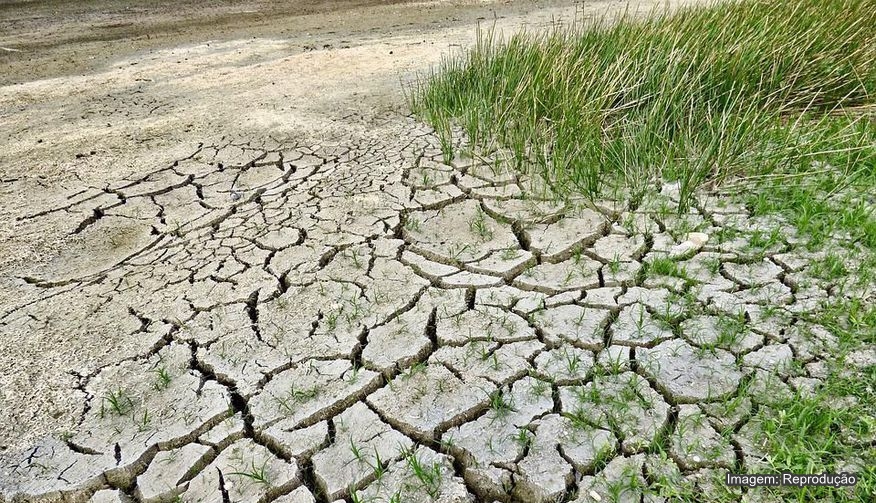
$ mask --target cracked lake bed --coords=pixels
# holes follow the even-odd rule
[[[675,501],[694,494],[702,501],[782,501],[781,494],[724,486],[724,473],[765,473],[774,470],[775,444],[788,404],[865,373],[876,363],[873,345],[850,345],[854,325],[833,322],[876,300],[867,251],[842,234],[818,250],[781,215],[759,215],[732,196],[701,191],[687,212],[678,213],[679,186],[665,182],[639,203],[553,195],[545,181],[506,166],[499,156],[447,158],[435,130],[403,111],[351,110],[356,72],[331,91],[347,100],[335,108],[311,110],[319,135],[292,128],[271,134],[272,116],[255,133],[251,115],[226,134],[215,127],[242,110],[253,94],[229,98],[241,108],[218,114],[183,136],[105,160],[91,153],[76,159],[84,169],[42,195],[12,200],[10,193],[37,183],[3,172],[4,217],[25,231],[65,236],[36,261],[5,261],[0,329],[3,382],[0,439],[0,502],[493,502]],[[876,441],[874,429],[851,423],[836,432],[836,443],[862,455],[841,459],[835,467],[864,474]],[[834,408],[865,416],[873,411],[863,392],[828,396]],[[422,56],[413,37],[391,46],[411,60]],[[228,53],[251,50],[263,57],[280,49],[273,42],[264,47],[226,46]],[[274,70],[333,53],[264,63]],[[135,167],[100,173],[94,170],[124,160]],[[205,64],[212,77],[230,70]],[[196,76],[186,75],[186,85],[202,85]],[[20,100],[25,91],[13,88],[7,95]],[[130,140],[107,139],[121,150]],[[52,93],[41,84],[27,93]],[[133,104],[134,120],[147,112]],[[19,137],[33,139],[20,123]]]
[[[462,158],[445,165],[434,134],[412,118],[396,118],[397,133],[357,144],[255,146],[253,142],[207,145],[136,180],[85,193],[27,218],[63,212],[74,232],[119,248],[113,260],[60,258],[70,268],[23,279],[40,294],[4,314],[4,331],[52,337],[57,329],[56,306],[64,306],[69,338],[96,336],[111,327],[122,332],[131,354],[122,361],[76,371],[72,376],[81,414],[71,431],[18,453],[3,453],[3,481],[9,498],[40,495],[75,500],[103,497],[110,487],[128,488],[139,501],[237,501],[333,501],[361,494],[404,501],[555,501],[572,494],[600,493],[616,463],[632,464],[643,478],[670,469],[682,484],[714,483],[715,470],[761,466],[760,431],[752,419],[782,393],[806,392],[819,383],[825,358],[839,343],[825,327],[802,320],[813,303],[831,297],[831,286],[807,278],[806,254],[781,241],[776,252],[755,250],[744,235],[773,224],[708,199],[680,218],[710,237],[727,228],[739,234],[731,241],[714,238],[676,259],[673,274],[654,273],[652,265],[684,247],[687,236],[673,233],[661,216],[658,200],[672,201],[671,187],[634,212],[609,202],[543,200],[494,193],[508,185],[532,186],[525,177]]]

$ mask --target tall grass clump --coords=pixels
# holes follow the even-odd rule
[[[849,167],[873,161],[874,128],[860,125],[873,120],[872,100],[876,89],[876,0],[740,0],[637,16],[630,13],[586,21],[543,34],[519,33],[501,41],[493,32],[480,33],[477,46],[462,55],[445,59],[432,74],[416,83],[409,96],[413,111],[437,127],[446,156],[452,155],[451,124],[460,125],[472,147],[489,150],[501,148],[510,153],[520,169],[534,169],[559,189],[599,196],[619,186],[634,204],[657,179],[678,181],[684,207],[698,187],[789,172],[801,173],[813,166],[830,166],[842,172],[856,172]]]

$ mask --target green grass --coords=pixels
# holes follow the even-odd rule
[[[418,480],[421,488],[434,500],[439,497],[443,476],[440,463],[434,462],[430,465],[424,463],[416,453],[412,450],[408,450],[403,453],[409,469],[414,478]]]
[[[799,318],[825,327],[838,338],[826,362],[833,371],[814,395],[773,396],[753,410],[764,436],[758,441],[768,453],[770,469],[800,473],[837,472],[853,460],[863,465],[856,488],[784,488],[776,491],[777,501],[871,501],[876,489],[876,450],[871,439],[876,428],[876,367],[852,368],[843,365],[843,354],[876,345],[876,311],[870,299],[855,297],[874,283],[876,256],[876,0],[739,0],[638,16],[628,13],[556,28],[547,33],[520,33],[500,41],[493,32],[481,32],[473,49],[445,59],[433,73],[415,84],[408,95],[413,112],[434,126],[447,161],[460,153],[491,154],[526,174],[547,180],[556,195],[621,198],[636,209],[662,181],[680,182],[679,211],[686,211],[702,191],[716,191],[723,200],[741,201],[754,217],[781,215],[796,229],[798,241],[781,223],[747,231],[724,227],[712,236],[718,244],[745,237],[756,257],[804,246],[829,253],[809,264],[804,275],[834,289],[833,303]],[[723,317],[717,345],[734,345],[744,333],[747,320]],[[679,277],[689,281],[677,261],[660,258],[646,262],[646,275]],[[579,396],[589,406],[633,401],[633,396],[605,397],[594,384]],[[677,501],[705,501],[698,490],[654,483]],[[584,409],[566,417],[583,425],[589,424]],[[490,398],[495,410],[502,410],[501,394]],[[709,263],[710,273],[720,275],[720,261]]]
[[[743,179],[750,181],[789,184],[779,203],[762,202],[760,208],[796,210],[796,206],[808,206],[819,215],[807,224],[817,231],[823,219],[866,219],[869,239],[874,238],[874,216],[860,205],[849,208],[847,216],[828,216],[817,204],[831,204],[829,197],[811,205],[799,197],[807,192],[806,172],[831,172],[843,187],[872,179],[876,130],[870,120],[876,80],[876,0],[790,0],[769,2],[749,0],[661,12],[642,18],[627,14],[617,19],[602,18],[542,34],[519,33],[502,42],[491,33],[481,33],[477,46],[460,56],[446,58],[433,74],[418,82],[408,95],[413,110],[436,128],[447,158],[453,157],[452,125],[460,125],[471,148],[490,151],[502,148],[519,168],[544,176],[558,193],[623,194],[635,205],[658,179],[680,181],[683,210],[699,187]]]
[[[763,442],[770,455],[769,464],[775,472],[810,473],[838,473],[843,471],[856,473],[859,481],[854,488],[809,487],[783,490],[785,501],[868,501],[876,491],[876,451],[864,441],[858,441],[863,445],[855,445],[856,441],[847,438],[871,438],[876,427],[876,404],[873,400],[872,391],[876,385],[876,366],[869,366],[853,378],[839,374],[831,376],[814,396],[797,396],[781,400],[760,412],[762,436],[758,437]],[[851,460],[857,460],[858,467],[850,469],[847,464]]]
[[[99,415],[102,419],[109,413],[119,416],[123,416],[134,409],[135,405],[133,400],[127,391],[121,388],[115,390],[109,389],[104,396],[101,397],[101,402]]]
[[[267,467],[268,460],[265,460],[261,465],[257,465],[255,461],[251,461],[250,466],[242,470],[229,473],[229,475],[234,476],[259,484],[266,486],[270,486],[271,482]]]
[[[783,214],[807,237],[810,249],[820,247],[834,238],[846,236],[849,240],[860,243],[871,250],[876,250],[876,216],[873,209],[873,202],[876,194],[876,117],[871,114],[869,120],[851,121],[847,118],[830,118],[823,120],[824,128],[834,128],[837,134],[844,134],[863,144],[862,148],[849,152],[836,152],[823,156],[829,159],[829,166],[808,162],[787,162],[782,169],[751,178],[745,201],[748,208],[756,215]]]

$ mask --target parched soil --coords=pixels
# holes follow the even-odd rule
[[[781,220],[752,218],[743,208],[702,197],[688,216],[658,211],[679,195],[672,186],[634,211],[615,202],[557,201],[534,179],[497,167],[487,159],[443,159],[436,135],[406,112],[401,86],[449,52],[473,42],[478,22],[502,29],[544,28],[554,20],[571,20],[577,9],[566,2],[210,2],[139,2],[93,2],[5,2],[0,6],[2,61],[6,68],[0,98],[0,501],[353,501],[588,501],[608,497],[618,479],[632,502],[659,474],[708,497],[742,497],[715,481],[726,470],[757,472],[767,465],[758,422],[748,420],[756,408],[817,384],[835,341],[824,329],[797,317],[831,294],[806,268],[812,256]],[[747,237],[775,229],[788,238],[756,253]],[[587,15],[619,6],[618,1],[581,5]],[[745,326],[726,325],[744,314]]]

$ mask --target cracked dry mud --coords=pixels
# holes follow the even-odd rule
[[[0,396],[0,502],[353,502],[512,502],[665,501],[645,492],[660,481],[692,489],[704,499],[753,497],[722,487],[723,472],[766,472],[763,434],[755,412],[768,410],[778,397],[815,390],[827,376],[826,365],[838,343],[833,333],[801,316],[842,295],[873,299],[873,285],[838,285],[814,277],[803,238],[781,219],[750,216],[745,208],[703,193],[689,214],[666,212],[678,195],[669,185],[634,210],[618,202],[555,198],[541,182],[486,159],[444,159],[435,132],[414,118],[372,110],[347,111],[361,84],[354,75],[376,49],[354,49],[266,61],[237,43],[223,46],[235,58],[207,64],[185,75],[184,98],[204,92],[198,107],[169,106],[177,123],[138,122],[139,100],[128,104],[131,140],[104,139],[121,153],[105,164],[136,164],[108,171],[88,153],[75,169],[70,193],[24,176],[0,180],[20,197],[0,209],[31,237],[41,228],[68,236],[31,267],[2,262],[0,328],[4,385]],[[255,116],[292,98],[266,93],[275,75],[293,75],[283,90],[301,102],[338,100],[331,119],[302,123],[319,131],[309,135],[281,125],[300,116],[324,117],[321,107],[271,115],[263,134],[231,123],[238,108],[260,99]],[[83,89],[109,87],[111,108],[131,97],[130,81],[166,71],[159,65],[132,74],[127,63],[96,79],[74,80],[88,109],[107,97]],[[206,80],[231,79],[230,73],[252,76],[226,97],[227,113],[203,87]],[[76,148],[107,133],[84,117],[61,131]],[[385,46],[410,63],[431,57],[417,36]],[[308,80],[298,69],[332,81],[331,64],[352,66],[336,90]],[[33,140],[47,133],[36,113],[9,138]],[[48,80],[10,93],[31,99],[55,92]],[[846,359],[849,365],[871,365],[874,357],[862,350]],[[776,231],[782,238],[761,250],[751,243]],[[169,138],[157,147],[139,138],[162,131]],[[24,148],[2,153],[32,168]],[[28,256],[24,236],[6,251]],[[186,114],[208,116],[189,130]],[[149,92],[175,103],[162,87]],[[17,341],[27,341],[27,351],[10,351]],[[293,94],[306,83],[318,90]]]
[[[805,262],[787,242],[776,253],[752,259],[741,241],[709,242],[677,259],[686,279],[645,273],[646,265],[669,256],[686,237],[674,233],[655,208],[674,197],[671,189],[633,212],[615,203],[539,198],[539,183],[486,162],[459,158],[445,165],[434,133],[413,118],[393,117],[369,136],[354,142],[342,138],[313,145],[232,139],[202,145],[187,156],[132,180],[80,192],[63,203],[23,217],[37,220],[56,213],[66,215],[70,232],[110,243],[109,256],[69,256],[55,268],[23,279],[40,293],[3,313],[2,331],[50,338],[63,327],[65,337],[89,339],[104,329],[126,334],[131,354],[120,361],[74,372],[80,416],[69,432],[0,456],[0,501],[243,501],[326,502],[361,497],[382,501],[594,501],[624,477],[639,480],[624,487],[621,501],[639,501],[638,490],[659,474],[671,473],[709,495],[720,469],[753,469],[761,464],[756,425],[747,421],[762,392],[817,385],[819,375],[804,370],[822,359],[836,341],[823,328],[796,321],[793,314],[830,295],[829,285],[798,286]],[[684,218],[706,234],[770,225],[748,217],[745,212],[705,198]],[[647,453],[653,442],[664,443],[668,457]],[[725,405],[735,396],[743,402],[732,418]]]

